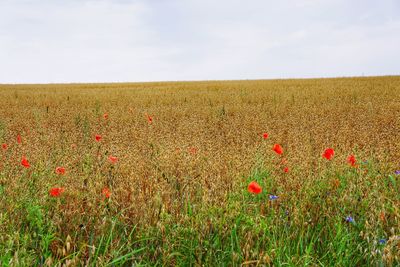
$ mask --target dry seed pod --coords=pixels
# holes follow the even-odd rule
[[[48,266],[52,266],[53,264],[53,260],[51,256],[45,260],[45,265]]]
[[[267,264],[270,264],[271,263],[271,259],[268,254],[265,254],[263,257],[263,262]]]
[[[63,252],[61,248],[58,248],[57,251],[57,255],[61,257],[62,255],[63,257]]]

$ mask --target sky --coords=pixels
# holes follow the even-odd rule
[[[400,75],[400,1],[395,0],[180,0],[0,0],[0,83],[64,83],[87,82],[120,82],[259,79],[391,75]]]

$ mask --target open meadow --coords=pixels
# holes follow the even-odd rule
[[[132,266],[398,266],[400,262],[400,76],[324,79],[224,81],[49,85],[0,85],[0,266]]]

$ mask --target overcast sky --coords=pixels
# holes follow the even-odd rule
[[[237,79],[261,79],[295,77],[320,77],[400,74],[400,1],[395,0],[200,0],[0,0],[0,83],[104,82]]]

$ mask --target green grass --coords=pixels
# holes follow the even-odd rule
[[[104,212],[101,218],[92,218],[92,223],[103,225],[94,232],[84,230],[66,239],[60,238],[54,225],[54,209],[63,199],[50,199],[42,205],[32,197],[34,190],[22,194],[12,213],[1,212],[2,235],[0,245],[0,260],[3,266],[14,265],[31,265],[73,263],[80,265],[101,266],[141,265],[150,266],[176,265],[181,266],[237,266],[241,265],[308,266],[366,266],[390,264],[382,258],[386,245],[386,250],[397,241],[390,226],[394,221],[380,222],[378,212],[383,206],[387,214],[397,212],[398,207],[394,206],[399,199],[398,190],[399,176],[388,174],[382,174],[379,183],[374,182],[380,171],[373,169],[373,164],[369,164],[357,169],[348,168],[341,171],[329,168],[317,175],[311,184],[305,183],[301,189],[292,193],[283,191],[282,181],[274,179],[269,170],[255,168],[252,174],[243,178],[238,190],[227,195],[225,202],[220,205],[196,205],[187,200],[184,211],[178,219],[162,210],[156,226],[130,225],[121,221],[122,212],[112,214],[107,205],[103,206]],[[254,179],[265,189],[260,195],[253,195],[247,192],[247,184]],[[379,238],[391,238],[393,243],[379,244]],[[330,183],[333,178],[340,180],[340,185],[336,188]],[[280,197],[276,200],[268,200],[269,193],[276,194]],[[349,215],[353,216],[355,223],[349,223],[344,219]],[[14,218],[20,218],[18,224],[6,223]],[[2,202],[7,198],[2,188],[0,194]],[[34,182],[26,181],[28,188],[34,188]],[[40,175],[32,173],[31,179],[40,179]],[[52,245],[57,244],[57,249],[52,252]],[[391,264],[399,263],[396,259]],[[364,169],[369,171],[365,176]]]

